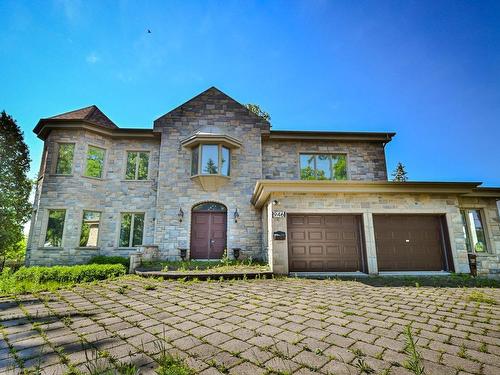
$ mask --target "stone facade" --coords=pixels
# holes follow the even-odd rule
[[[153,242],[160,139],[113,139],[87,130],[61,130],[51,132],[45,142],[46,152],[42,165],[28,245],[27,260],[28,264],[58,264],[83,263],[97,254],[128,256],[136,248],[118,248],[118,243],[120,216],[122,212],[145,212],[144,243]],[[101,212],[98,249],[78,248],[84,209]],[[126,151],[141,150],[150,151],[148,180],[134,181],[125,180]],[[43,247],[46,232],[49,209],[62,209],[66,210],[62,247],[54,249]],[[84,177],[87,149],[89,145],[97,146],[106,149],[103,179]],[[58,143],[74,143],[73,174],[65,176],[55,174]]]
[[[347,155],[347,169],[348,179],[355,180],[366,180],[370,181],[383,180],[387,179],[384,145],[380,142],[324,141],[294,141],[272,140],[266,140],[262,142],[263,157],[263,175],[265,179],[286,179],[295,180],[300,179],[299,154],[304,153],[338,153]]]
[[[358,214],[363,217],[364,244],[366,251],[369,274],[378,274],[373,221],[372,214],[443,214],[445,218],[449,237],[455,272],[460,273],[469,273],[470,271],[460,209],[465,208],[480,208],[484,215],[488,244],[490,249],[488,253],[478,255],[478,275],[498,275],[500,264],[498,252],[500,248],[500,224],[499,213],[496,208],[495,199],[487,198],[469,198],[459,197],[455,194],[445,195],[411,194],[347,194],[339,193],[333,194],[273,193],[263,211],[263,218],[267,223],[265,236],[268,240],[268,253],[275,273],[288,274],[288,241],[273,240],[272,235],[273,231],[282,231],[287,232],[287,218],[272,218],[271,211],[276,210],[282,210],[289,214],[299,213],[340,214]],[[279,202],[278,206],[273,206],[273,201]]]
[[[480,274],[498,274],[500,261],[500,224],[494,198],[461,197],[459,193],[442,195],[436,194],[292,193],[274,192],[262,208],[256,208],[251,201],[258,180],[300,180],[299,153],[342,153],[347,155],[348,180],[377,184],[387,180],[384,146],[388,139],[383,138],[343,140],[297,140],[271,139],[269,124],[217,89],[211,88],[156,120],[153,128],[136,135],[119,128],[103,130],[84,121],[76,126],[64,123],[64,119],[58,118],[60,128],[51,128],[41,136],[45,142],[36,194],[27,252],[27,263],[45,265],[83,263],[95,255],[129,255],[137,252],[139,247],[119,248],[121,213],[144,213],[145,219],[142,245],[157,249],[160,259],[180,259],[179,248],[190,248],[192,208],[199,203],[214,202],[223,204],[227,209],[227,247],[229,256],[233,247],[241,248],[243,256],[267,260],[276,273],[288,273],[287,241],[274,241],[271,234],[278,229],[286,232],[286,219],[272,218],[272,200],[280,201],[280,209],[288,213],[356,213],[362,216],[369,273],[378,273],[372,215],[376,213],[432,213],[445,215],[456,272],[469,272],[469,268],[459,208],[480,208],[484,212],[490,252],[477,258]],[[185,141],[195,134],[203,133],[208,128],[236,142],[230,156],[230,176],[214,191],[209,191],[191,176],[191,150]],[[80,248],[79,244],[84,209],[101,212],[97,248]],[[59,248],[44,247],[49,209],[64,209],[66,213],[62,244]],[[149,174],[146,180],[125,180],[127,151],[149,151]],[[103,179],[84,177],[88,146],[97,146],[106,149]],[[55,174],[59,143],[75,143],[72,174],[65,176]],[[46,119],[36,129],[51,123],[51,119]],[[237,208],[239,215],[237,222],[233,215]],[[184,215],[181,221],[178,215],[181,209]]]
[[[227,207],[227,248],[241,247],[244,256],[258,258],[262,258],[260,212],[251,205],[250,198],[257,180],[262,179],[262,156],[261,143],[262,133],[269,131],[269,124],[251,113],[239,104],[218,90],[210,90],[154,121],[154,132],[161,132],[161,141],[158,187],[157,220],[156,224],[155,243],[159,245],[163,255],[170,258],[178,256],[178,247],[189,248],[191,223],[191,210],[196,204],[209,201],[221,203]],[[199,184],[191,179],[191,150],[181,146],[180,141],[207,127],[217,128],[219,132],[241,141],[242,147],[232,150],[230,161],[230,180],[216,191],[204,191]],[[180,223],[177,217],[180,207],[185,213],[185,219]],[[241,216],[237,223],[232,219],[236,208]]]

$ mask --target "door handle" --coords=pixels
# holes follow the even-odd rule
[[[214,245],[215,244],[215,240],[211,239],[210,240],[210,245]]]

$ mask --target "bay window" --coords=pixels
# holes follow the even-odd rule
[[[219,144],[200,144],[192,149],[191,176],[200,175],[215,175],[230,176],[230,149]]]

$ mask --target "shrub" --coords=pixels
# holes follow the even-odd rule
[[[129,267],[129,258],[118,256],[109,256],[99,255],[90,259],[88,263],[86,264],[121,264],[124,266],[128,269]]]
[[[27,267],[23,267],[13,274],[15,281],[29,281],[38,283],[42,283],[54,281],[64,283],[73,283],[88,282],[96,280],[102,280],[123,275],[127,272],[125,268],[122,264],[94,264],[90,265],[63,266],[43,267],[39,266]]]

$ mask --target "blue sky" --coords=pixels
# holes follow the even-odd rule
[[[15,118],[23,129],[32,154],[32,176],[38,171],[42,144],[31,132],[38,119],[96,103],[117,125],[125,127],[151,127],[154,119],[214,84],[241,103],[257,103],[271,114],[273,128],[342,131],[397,131],[397,136],[387,147],[389,173],[400,160],[406,165],[411,180],[483,181],[490,186],[500,186],[500,1],[494,1],[234,1],[23,1],[2,0],[0,4],[0,75],[1,79],[0,106]]]

